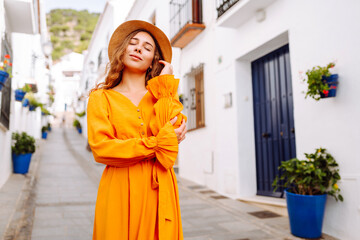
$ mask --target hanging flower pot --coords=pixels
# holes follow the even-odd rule
[[[322,77],[323,82],[328,85],[329,89],[330,90],[323,90],[323,91],[321,94],[320,92],[321,98],[335,97],[336,95],[336,91],[338,83],[338,74],[333,74],[327,77],[325,76]]]
[[[22,106],[25,107],[27,107],[29,104],[29,100],[28,99],[24,99],[23,102]]]
[[[29,111],[35,111],[36,107],[35,105],[29,105]]]
[[[2,90],[2,88],[5,84],[7,80],[10,76],[11,79],[12,75],[12,63],[10,61],[10,56],[11,55],[7,54],[4,56],[5,60],[4,61],[0,61],[0,90]]]
[[[82,132],[82,128],[77,128],[78,133],[81,134]]]
[[[17,89],[16,91],[15,89],[15,100],[21,102],[23,99],[26,93],[26,92],[21,89]]]
[[[335,97],[337,85],[338,74],[331,74],[330,69],[334,68],[335,64],[331,62],[327,66],[323,67],[320,66],[314,67],[306,72],[307,77],[302,80],[308,83],[308,88],[305,97],[306,98],[309,96],[318,101],[322,98]]]
[[[2,88],[5,84],[9,76],[9,74],[7,72],[0,70],[0,90],[2,90]]]

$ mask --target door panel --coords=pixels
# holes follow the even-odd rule
[[[289,46],[286,45],[252,62],[253,93],[254,109],[254,116],[256,156],[257,194],[260,195],[282,197],[282,189],[278,189],[277,192],[273,193],[272,183],[275,177],[278,173],[278,166],[284,161],[296,157],[294,120],[293,113],[293,105],[289,51]]]

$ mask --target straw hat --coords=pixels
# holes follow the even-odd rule
[[[130,33],[136,30],[141,29],[148,31],[156,40],[160,48],[160,50],[165,61],[171,63],[172,55],[172,50],[170,42],[166,35],[159,28],[152,24],[144,21],[138,20],[131,20],[125,22],[118,26],[112,35],[109,43],[108,50],[108,55],[110,60],[116,49],[124,40]]]

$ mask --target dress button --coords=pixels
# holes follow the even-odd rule
[[[143,126],[143,123],[141,123],[141,126]]]
[[[140,112],[140,109],[137,109],[137,112]]]
[[[137,117],[140,119],[141,119],[141,116]]]
[[[145,134],[144,131],[140,134],[144,135]]]

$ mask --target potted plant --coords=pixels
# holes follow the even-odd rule
[[[48,127],[47,126],[43,126],[41,130],[42,134],[42,139],[47,139],[47,133]]]
[[[24,87],[16,89],[15,92],[15,100],[21,102],[22,102],[24,97],[26,93],[31,91],[31,87],[27,84],[25,84]]]
[[[73,123],[73,126],[76,127],[76,128],[80,135],[82,132],[82,127],[80,123],[76,118]]]
[[[323,67],[318,66],[311,69],[306,72],[307,78],[302,80],[308,83],[308,88],[305,97],[309,96],[317,101],[323,98],[334,97],[336,96],[336,92],[338,81],[338,74],[331,74],[329,70],[335,66],[335,63],[331,62],[327,66]]]
[[[179,100],[183,105],[184,103],[184,96],[185,95],[181,94],[179,96]]]
[[[52,127],[51,129],[51,124],[49,123],[48,122],[47,127],[48,131],[51,131]]]
[[[32,92],[30,92],[25,95],[25,99],[24,102],[25,102],[27,98],[28,101],[29,111],[35,111],[36,108],[40,106],[41,106],[43,105],[39,102],[37,100]],[[24,103],[23,106],[25,105]]]
[[[30,136],[25,132],[20,133],[16,132],[15,131],[12,135],[13,142],[12,147],[12,157],[13,161],[14,173],[18,173],[23,174],[27,173],[29,168],[30,163],[32,154],[33,153],[35,152],[35,139],[31,136]]]
[[[85,109],[84,111],[79,113],[75,113],[78,117],[82,117],[86,115]]]
[[[52,114],[48,111],[50,110],[48,110],[43,106],[41,106],[41,114],[44,116],[50,115]]]
[[[332,155],[326,152],[325,148],[317,148],[315,153],[309,154],[305,153],[307,160],[301,160],[294,158],[287,161],[283,161],[279,167],[280,175],[276,177],[273,183],[274,191],[280,186],[286,188],[285,192],[289,217],[291,232],[293,235],[304,238],[317,238],[321,237],[322,229],[322,225],[327,195],[333,196],[336,200],[344,201],[337,183],[340,178],[338,165]]]
[[[11,55],[7,54],[4,56],[5,60],[4,61],[0,61],[0,91],[4,85],[9,77],[11,78],[12,76],[12,63],[10,61],[10,56]]]

